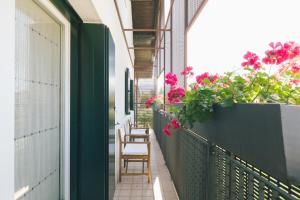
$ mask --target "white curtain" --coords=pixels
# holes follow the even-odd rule
[[[55,200],[59,199],[60,149],[60,84],[61,80],[60,76],[61,64],[61,27],[47,13],[31,0],[16,0],[16,33],[15,94],[15,199],[42,200]]]

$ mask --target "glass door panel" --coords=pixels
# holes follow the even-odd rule
[[[16,25],[15,80],[15,199],[21,199],[52,200],[59,199],[60,171],[60,152],[61,96],[60,88],[61,82],[61,29],[60,25],[32,0],[16,0]]]

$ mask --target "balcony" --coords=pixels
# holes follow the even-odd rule
[[[0,13],[4,32],[0,31],[2,60],[0,71],[1,88],[0,109],[1,126],[0,143],[0,200],[109,200],[141,199],[151,200],[300,200],[300,52],[298,19],[300,19],[299,2],[292,0],[279,1],[269,0],[209,0],[12,0],[1,3]],[[128,143],[139,142],[144,145],[140,154],[129,162],[121,152],[126,146],[118,135],[119,129],[124,129],[124,138],[129,137]],[[147,127],[136,141],[130,129]],[[158,100],[149,109],[145,103],[153,96]],[[265,53],[260,46],[272,42]],[[193,66],[195,71],[186,71],[188,66]],[[263,54],[260,59],[252,50]],[[245,48],[246,55],[240,55]],[[137,146],[134,151],[140,150]]]

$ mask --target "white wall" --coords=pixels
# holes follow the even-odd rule
[[[130,71],[131,78],[133,78],[134,73],[123,35],[120,23],[118,17],[116,8],[113,0],[91,0],[94,5],[102,23],[108,26],[111,32],[115,45],[115,50],[116,58],[115,63],[116,77],[115,77],[117,81],[116,86],[116,122],[123,123],[125,120],[126,115],[125,114],[125,103],[124,99],[125,93],[124,89],[125,77],[125,69],[128,67]],[[132,28],[131,8],[130,0],[126,0],[126,6],[124,0],[117,0],[124,25],[124,28]],[[130,45],[132,45],[132,37],[128,36],[127,39]]]
[[[129,118],[125,114],[125,89],[124,91],[125,83],[125,69],[128,68],[130,69],[130,75],[132,79],[134,74],[134,73],[122,31],[117,12],[114,2],[114,0],[92,0],[98,14],[102,23],[108,26],[111,32],[115,45],[115,54],[116,86],[116,117],[115,121],[121,124],[115,128],[123,127],[125,122]],[[131,2],[128,0],[117,0],[118,5],[121,15],[124,28],[132,28],[131,6]],[[116,138],[116,177],[118,177],[119,155],[119,141],[117,136]],[[130,47],[133,45],[132,35],[127,34],[127,39]]]
[[[1,1],[0,12],[0,23],[2,27],[0,34],[0,59],[1,61],[0,72],[0,131],[1,129],[0,136],[0,199],[7,200],[13,199],[14,189],[14,94],[15,90],[14,86],[15,82],[14,78],[15,72],[14,53],[15,55],[15,1],[9,0],[7,1]]]

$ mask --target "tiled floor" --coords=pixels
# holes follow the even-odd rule
[[[117,184],[114,200],[178,200],[177,194],[170,176],[169,172],[167,168],[159,146],[155,138],[155,134],[150,132],[151,150],[151,172],[152,180],[150,184],[148,184],[146,176],[122,176],[122,182]],[[142,169],[142,163],[129,163],[128,171],[135,172],[138,170],[141,171]],[[146,171],[146,164],[145,169]]]

